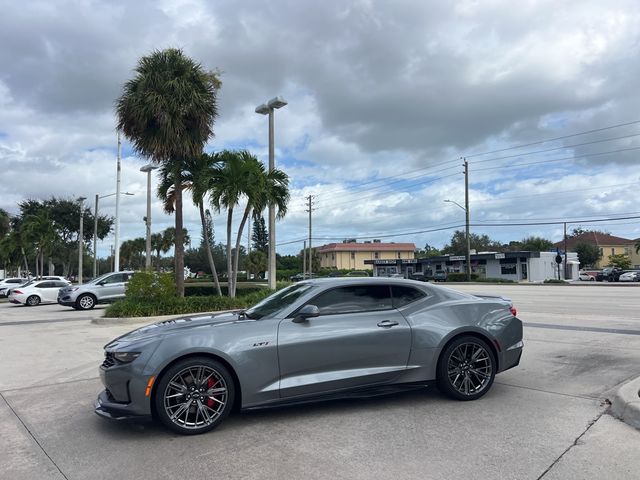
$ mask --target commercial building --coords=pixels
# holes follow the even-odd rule
[[[317,252],[320,256],[321,268],[349,269],[360,270],[371,270],[374,266],[366,261],[377,260],[407,260],[414,259],[415,251],[415,243],[383,243],[379,240],[367,241],[360,243],[353,240],[347,240],[340,243],[332,243],[318,247]]]
[[[481,278],[497,278],[521,282],[542,282],[549,279],[577,279],[579,270],[578,258],[576,252],[567,252],[565,269],[565,255],[560,256],[561,264],[556,263],[557,252],[542,252],[518,251],[516,252],[482,252],[471,255],[471,270]],[[456,272],[462,273],[466,272],[465,255],[459,256],[444,255],[425,259],[392,259],[388,260],[376,259],[364,261],[368,265],[372,265],[374,276],[402,275],[407,278],[416,273],[422,273],[427,277],[439,272],[451,273]]]
[[[601,257],[594,267],[599,269],[609,265],[609,255],[625,254],[629,258],[634,268],[640,268],[640,253],[636,253],[635,248],[636,240],[623,238],[600,232],[593,231],[589,231],[578,235],[572,236],[567,238],[566,245],[567,250],[572,251],[578,244],[587,244],[596,246],[599,249]],[[554,244],[554,247],[564,249],[565,242],[561,241]]]

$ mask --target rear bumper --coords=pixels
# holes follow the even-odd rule
[[[107,390],[105,388],[98,396],[94,403],[94,411],[99,416],[106,419],[120,421],[148,421],[152,419],[151,415],[141,415],[130,411],[129,404],[118,403],[112,400]]]

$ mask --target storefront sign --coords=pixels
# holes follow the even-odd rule
[[[466,257],[464,256],[450,256],[449,259],[451,261],[464,261]]]
[[[503,259],[505,258],[505,254],[503,253],[496,253],[495,255],[495,259]]]

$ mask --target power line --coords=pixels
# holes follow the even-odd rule
[[[578,136],[604,131],[640,123],[640,120],[612,125],[596,129],[576,133],[543,140],[514,146],[485,152],[465,155],[466,158],[470,158],[480,156],[497,153],[510,150],[536,145]]]

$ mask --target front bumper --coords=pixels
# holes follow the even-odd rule
[[[98,396],[94,403],[94,411],[99,416],[110,420],[123,421],[148,421],[152,418],[150,414],[140,414],[131,412],[130,408],[130,404],[124,404],[113,401],[109,393],[105,388]]]

